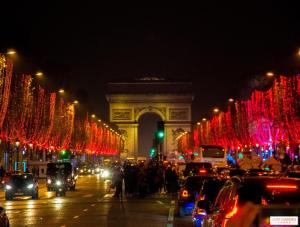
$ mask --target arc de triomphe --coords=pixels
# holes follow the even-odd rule
[[[143,78],[141,79],[129,82],[113,82],[108,84],[108,94],[105,96],[109,104],[109,112],[110,122],[116,124],[123,135],[125,139],[125,148],[123,153],[121,154],[121,158],[131,157],[135,157],[139,156],[138,151],[138,123],[139,119],[142,115],[150,112],[159,115],[162,120],[165,124],[165,138],[163,144],[163,151],[165,156],[176,151],[177,146],[176,139],[179,134],[184,131],[190,131],[191,125],[191,104],[193,99],[192,88],[192,84],[188,82],[169,82],[159,78]]]

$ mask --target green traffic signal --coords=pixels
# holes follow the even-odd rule
[[[159,131],[158,134],[157,134],[159,139],[160,139],[164,138],[164,132],[163,131]]]
[[[156,149],[152,148],[150,150],[150,157],[153,157],[155,154],[155,150]]]

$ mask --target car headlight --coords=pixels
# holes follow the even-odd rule
[[[51,182],[51,179],[48,179],[47,182],[49,184],[51,184],[52,180]]]
[[[12,189],[12,186],[8,185],[6,185],[6,190],[8,190]]]
[[[108,177],[110,173],[108,172],[110,171],[104,170],[102,174],[102,177]]]
[[[29,184],[27,187],[28,189],[32,189],[34,185],[33,184]]]
[[[80,173],[83,173],[83,170],[81,168]]]
[[[56,185],[60,186],[62,183],[61,181],[56,181]]]

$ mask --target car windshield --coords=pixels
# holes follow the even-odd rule
[[[202,156],[205,158],[224,158],[225,152],[223,148],[222,147],[214,146],[210,146],[206,147],[201,147],[202,151]]]
[[[71,163],[48,163],[47,166],[47,173],[48,175],[59,174],[70,174],[72,171],[72,167]]]
[[[263,199],[267,204],[296,204],[300,205],[300,186],[299,182],[289,181],[291,182],[269,181],[271,182],[265,181],[257,182],[251,181],[242,185],[238,190],[239,199],[239,203],[244,203],[250,201],[257,204],[261,204]]]
[[[16,185],[22,185],[26,183],[34,181],[33,180],[33,176],[31,175],[15,175],[10,178],[10,182],[9,183]]]

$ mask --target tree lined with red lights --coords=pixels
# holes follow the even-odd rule
[[[35,149],[63,150],[68,149],[79,152],[85,152],[99,154],[115,155],[119,153],[124,143],[122,137],[108,126],[96,121],[87,114],[83,120],[80,116],[76,116],[75,103],[71,103],[67,102],[55,92],[49,93],[42,87],[36,83],[31,75],[12,75],[13,67],[11,60],[0,54],[0,130],[1,142],[13,143],[18,140],[24,145],[32,144]]]
[[[202,144],[212,144],[221,145],[225,147],[235,149],[246,146],[266,146],[280,144],[291,145],[300,144],[300,76],[287,77],[281,76],[274,79],[271,87],[266,91],[261,91],[257,90],[253,91],[249,99],[228,103],[227,111],[215,113],[211,119],[200,122],[194,127],[192,142],[187,142],[188,134],[183,134],[178,141],[179,145],[181,151],[191,151],[193,147]]]

